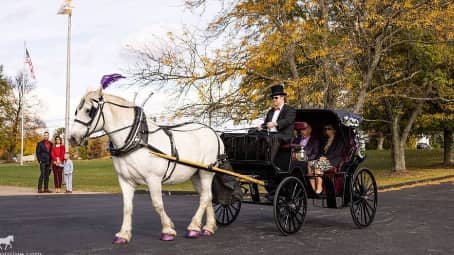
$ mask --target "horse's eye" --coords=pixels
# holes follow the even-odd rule
[[[85,112],[88,113],[90,112],[90,109],[86,109]]]

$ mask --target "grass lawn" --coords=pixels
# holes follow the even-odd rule
[[[407,161],[408,174],[397,177],[390,177],[391,160],[389,151],[368,151],[367,155],[367,159],[362,165],[362,167],[367,167],[372,170],[377,180],[379,186],[417,180],[450,175],[454,175],[454,169],[441,167],[442,157],[442,151],[438,150],[421,151],[413,150],[409,150],[406,155]],[[119,192],[120,190],[114,170],[110,159],[100,159],[98,160],[86,160],[74,161],[75,169],[73,184],[75,190],[106,192]],[[0,164],[0,185],[18,186],[27,187],[36,187],[39,174],[39,167],[37,163],[30,163],[23,166],[16,164]],[[178,191],[185,190],[183,191],[193,190],[191,182],[175,185],[164,186],[164,190]],[[51,174],[49,187],[53,188],[53,176]],[[146,190],[146,187],[142,186],[138,189]]]
[[[448,168],[441,165],[443,158],[443,150],[406,150],[406,164],[408,173],[398,177],[390,176],[391,162],[391,158],[390,151],[367,151],[367,158],[360,167],[366,167],[372,170],[379,186],[402,183],[405,182],[421,180],[451,175],[454,175],[454,170],[452,167]]]

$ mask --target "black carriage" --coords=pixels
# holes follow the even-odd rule
[[[299,231],[303,224],[306,216],[308,199],[312,199],[313,203],[328,208],[338,208],[349,207],[354,223],[359,227],[366,227],[373,222],[377,207],[377,186],[373,175],[369,169],[358,167],[365,160],[364,145],[359,128],[361,117],[348,112],[317,109],[301,109],[297,111],[296,122],[307,122],[312,126],[313,136],[321,136],[323,127],[327,123],[337,126],[338,134],[345,144],[343,161],[337,168],[333,168],[318,176],[323,179],[323,192],[320,196],[314,192],[309,182],[309,178],[316,178],[307,174],[307,162],[297,157],[299,148],[291,144],[282,145],[274,161],[270,161],[270,147],[273,142],[274,135],[264,132],[234,133],[223,133],[221,137],[225,145],[228,159],[234,172],[263,181],[264,190],[255,182],[242,182],[243,199],[238,199],[233,196],[231,200],[213,201],[218,225],[229,225],[235,220],[239,213],[241,206],[244,202],[273,205],[274,219],[277,227],[282,234],[287,235]]]

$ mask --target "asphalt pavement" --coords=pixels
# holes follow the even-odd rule
[[[16,196],[0,197],[0,247],[2,238],[14,234],[12,249],[0,250],[0,254],[171,254],[313,254],[448,254],[454,254],[454,184],[450,182],[440,184],[379,193],[378,210],[374,223],[367,228],[359,229],[354,225],[348,208],[340,209],[329,209],[314,207],[310,201],[305,223],[301,231],[291,236],[281,236],[274,225],[272,207],[244,204],[236,221],[228,227],[220,227],[215,235],[194,240],[184,238],[185,228],[188,224],[198,204],[198,197],[188,195],[164,196],[166,210],[175,223],[178,235],[174,242],[159,242],[160,228],[159,217],[154,213],[148,194],[137,194],[134,201],[133,230],[133,238],[130,243],[124,246],[111,245],[111,240],[122,224],[122,200],[119,194],[56,196]]]

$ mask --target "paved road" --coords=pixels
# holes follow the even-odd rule
[[[179,235],[175,241],[166,243],[158,240],[160,229],[158,218],[152,210],[148,196],[143,194],[136,195],[133,222],[133,241],[126,246],[115,246],[110,244],[113,234],[119,230],[121,222],[121,195],[32,196],[0,197],[0,238],[12,233],[15,239],[12,252],[40,252],[44,254],[235,254],[397,254],[454,254],[454,183],[445,183],[438,185],[421,187],[383,193],[379,193],[379,210],[374,224],[365,229],[358,229],[354,226],[348,209],[325,209],[310,207],[303,230],[294,235],[286,237],[279,235],[274,225],[271,207],[244,204],[237,221],[227,228],[220,228],[214,237],[189,240],[182,237],[196,206],[197,196],[165,196],[165,203],[168,212],[175,222]]]

